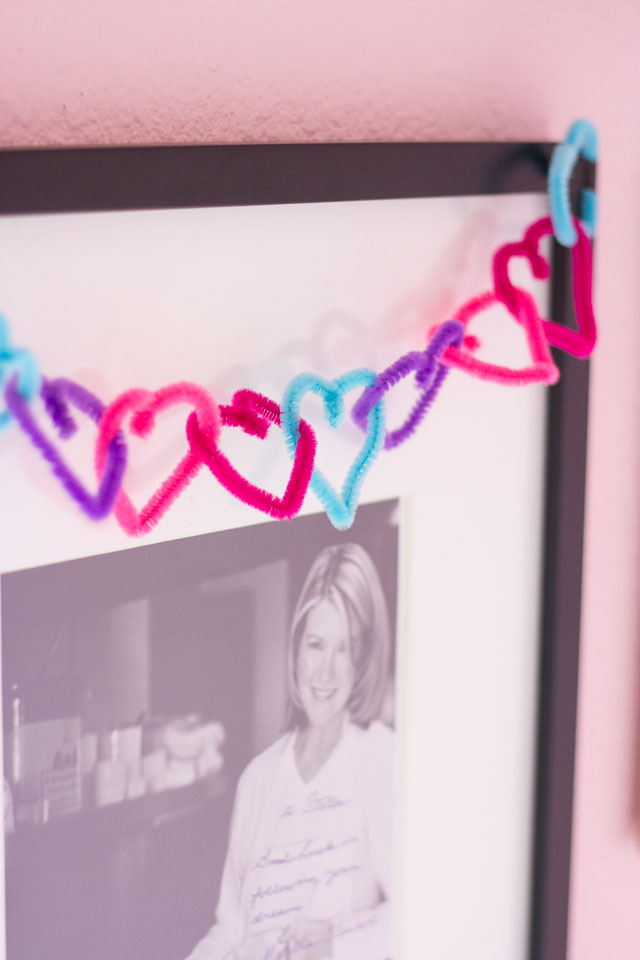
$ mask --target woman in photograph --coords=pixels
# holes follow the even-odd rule
[[[188,960],[320,960],[344,957],[354,960],[373,960],[389,958],[392,836],[393,733],[381,720],[390,680],[390,644],[388,614],[379,576],[367,551],[353,543],[325,548],[311,567],[297,603],[290,632],[287,669],[288,693],[286,733],[247,766],[238,784],[215,924],[194,950]]]

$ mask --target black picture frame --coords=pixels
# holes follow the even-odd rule
[[[212,206],[279,204],[333,201],[545,192],[547,170],[553,143],[356,143],[352,144],[300,144],[11,150],[0,153],[0,215]],[[544,566],[541,623],[535,823],[529,958],[533,960],[564,960],[566,953],[569,895],[580,622],[589,373],[589,363],[553,351],[562,378],[550,391],[546,437],[546,498],[544,524]],[[570,252],[554,243],[551,299],[554,322],[575,326],[570,273]],[[595,167],[580,160],[572,178],[571,195],[575,207],[582,188],[594,185]]]

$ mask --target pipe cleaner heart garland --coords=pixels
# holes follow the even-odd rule
[[[0,387],[4,386],[6,408],[0,411],[0,432],[15,422],[48,463],[62,485],[88,516],[97,521],[112,509],[123,530],[133,537],[150,531],[204,464],[232,495],[277,519],[289,519],[299,511],[309,485],[322,502],[333,525],[346,530],[354,521],[361,485],[383,446],[390,451],[413,435],[439,392],[452,366],[483,380],[506,384],[555,383],[559,375],[548,348],[550,344],[578,357],[590,356],[596,341],[596,325],[592,303],[592,251],[589,235],[595,222],[595,193],[583,190],[582,223],[571,216],[568,205],[568,182],[579,154],[594,162],[598,137],[588,121],[577,121],[570,129],[564,143],[555,148],[549,172],[550,215],[533,223],[518,242],[504,244],[493,256],[494,290],[468,300],[451,319],[431,329],[425,350],[407,352],[379,374],[363,367],[329,380],[312,373],[299,374],[286,387],[281,408],[270,398],[251,390],[236,390],[230,404],[221,406],[199,385],[180,381],[153,392],[141,389],[128,390],[106,407],[97,397],[69,379],[42,380],[35,358],[28,350],[12,347],[6,322],[0,314]],[[131,431],[140,437],[150,437],[158,414],[180,402],[193,407],[186,422],[187,452],[139,512],[122,488],[128,455],[122,429],[128,416]],[[551,268],[538,249],[542,238],[553,233],[559,242],[572,247],[573,294],[578,330],[569,329],[540,316],[532,296],[512,283],[508,266],[514,257],[526,258],[534,277],[547,280]],[[360,387],[363,391],[352,407],[352,418],[366,435],[338,493],[315,464],[316,436],[299,414],[300,400],[309,391],[321,396],[329,425],[336,430],[344,419],[344,394]],[[251,483],[235,469],[219,448],[221,427],[237,427],[261,440],[273,426],[281,428],[293,463],[285,491],[281,498]],[[531,358],[529,365],[515,369],[490,362],[474,355],[481,344],[467,328],[477,314],[500,302],[524,328]],[[78,429],[69,408],[74,407],[98,425],[94,461],[99,482],[97,492],[90,493],[40,427],[28,404],[39,394],[61,440],[68,440]],[[420,395],[400,427],[385,433],[385,395],[393,386],[413,372]]]
[[[385,416],[384,399],[380,399],[367,415],[365,440],[361,449],[356,456],[344,480],[339,494],[316,466],[311,475],[310,486],[323,505],[333,525],[338,529],[348,529],[354,521],[360,489],[367,473],[383,446],[385,433]],[[324,404],[327,421],[332,428],[336,429],[344,419],[344,394],[360,387],[370,387],[375,381],[375,372],[363,368],[351,371],[330,381],[310,373],[303,373],[294,378],[285,390],[281,409],[283,429],[291,455],[294,456],[299,441],[301,422],[299,407],[303,395],[310,391],[320,396]]]

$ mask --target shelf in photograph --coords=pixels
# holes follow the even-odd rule
[[[191,784],[155,793],[148,793],[141,797],[101,807],[93,807],[41,824],[19,824],[14,832],[6,834],[6,848],[8,862],[12,860],[12,853],[25,843],[31,844],[47,837],[72,832],[77,840],[78,833],[86,833],[94,839],[98,835],[109,838],[116,834],[154,829],[170,822],[196,813],[222,796],[226,789],[226,779],[223,774],[217,773],[198,780]]]

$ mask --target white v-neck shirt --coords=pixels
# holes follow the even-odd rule
[[[333,957],[347,956],[352,960],[386,960],[390,955],[388,906],[391,897],[393,801],[393,734],[389,728],[377,722],[365,729],[348,722],[336,747],[314,777],[307,783],[299,773],[294,753],[295,731],[286,734],[249,764],[239,780],[215,926],[194,950],[190,960],[224,960],[241,943],[253,960],[280,960],[288,955],[279,947],[289,924],[299,918],[332,921],[334,933],[332,949]],[[375,953],[355,951],[357,941],[376,944]]]

